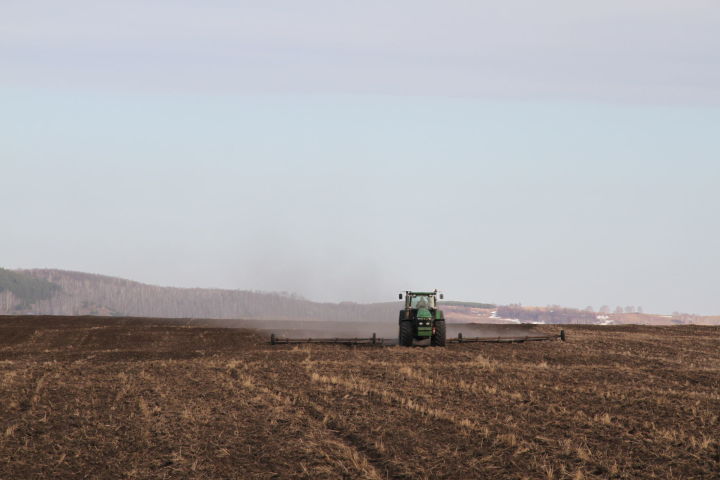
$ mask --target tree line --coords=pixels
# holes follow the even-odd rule
[[[364,304],[345,302],[339,304],[314,302],[289,294],[234,290],[162,287],[111,277],[84,273],[45,269],[14,272],[28,284],[38,287],[32,295],[16,288],[21,295],[10,294],[0,295],[0,313],[17,313],[63,315],[79,315],[88,314],[184,318],[255,319],[352,321],[379,321],[397,317],[399,302]]]

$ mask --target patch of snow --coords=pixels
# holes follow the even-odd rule
[[[497,316],[497,309],[496,311],[492,311],[489,317],[490,318],[494,319],[498,319],[501,318]]]
[[[601,320],[605,321],[609,319],[609,316],[605,315],[597,315],[596,318],[597,320]]]
[[[614,320],[608,318],[603,321],[604,322],[599,323],[599,325],[611,325],[615,324]]]

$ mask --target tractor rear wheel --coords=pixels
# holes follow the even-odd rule
[[[401,321],[399,328],[399,339],[398,344],[401,346],[412,346],[413,336],[413,329],[411,321]]]
[[[444,347],[446,343],[446,329],[444,320],[437,320],[435,324],[434,332],[431,338],[431,346],[440,346]]]

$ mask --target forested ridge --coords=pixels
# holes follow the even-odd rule
[[[350,302],[334,303],[318,303],[288,294],[235,290],[163,287],[145,284],[118,278],[92,274],[49,269],[14,270],[0,270],[6,277],[10,277],[24,288],[7,288],[8,282],[0,283],[0,314],[101,315],[118,315],[164,317],[237,318],[303,320],[357,321],[396,318],[399,302],[360,304]]]
[[[22,273],[0,268],[0,293],[5,293],[8,297],[11,295],[15,298],[18,306],[23,308],[34,302],[52,297],[59,289],[57,285],[46,280]]]

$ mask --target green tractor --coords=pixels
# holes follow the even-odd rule
[[[426,343],[429,339],[430,346],[445,346],[446,340],[446,330],[443,312],[437,308],[437,298],[443,299],[443,294],[436,291],[430,292],[419,292],[405,291],[405,308],[399,312],[399,336],[398,345],[403,346],[412,346],[415,341]],[[403,294],[399,293],[399,299],[403,300]]]

